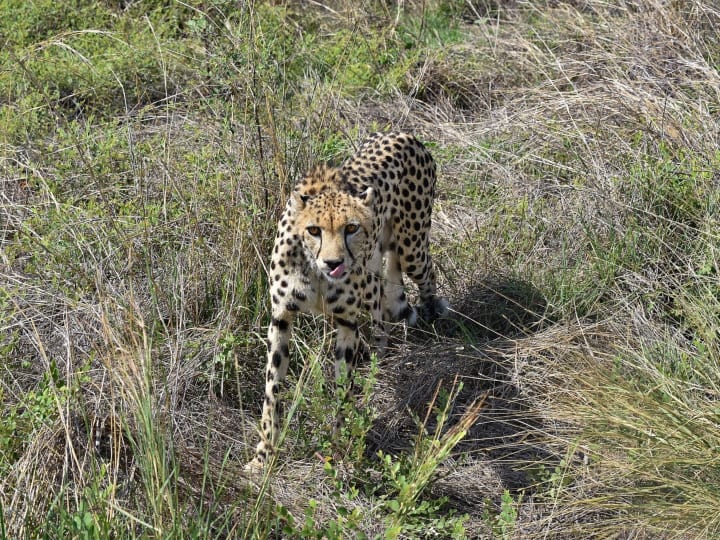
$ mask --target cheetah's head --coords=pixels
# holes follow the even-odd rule
[[[314,263],[319,273],[331,281],[339,280],[354,270],[361,261],[366,260],[371,251],[370,238],[372,223],[372,211],[371,207],[373,196],[372,188],[356,196],[342,191],[323,191],[315,195],[308,195],[297,191],[293,193],[291,203],[296,209],[296,226],[301,237],[307,258]]]

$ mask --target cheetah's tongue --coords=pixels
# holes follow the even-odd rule
[[[329,275],[334,278],[338,278],[339,277],[343,274],[345,270],[345,266],[344,264],[340,264],[340,265],[330,272]]]

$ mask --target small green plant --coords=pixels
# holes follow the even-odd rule
[[[342,418],[342,422],[334,434],[331,445],[335,448],[343,450],[345,459],[351,463],[362,463],[364,459],[366,436],[377,416],[376,411],[372,403],[373,392],[377,381],[378,359],[376,355],[372,353],[370,364],[362,373],[356,372],[351,380],[348,380],[346,374],[342,375],[336,386],[337,390],[335,401],[336,418]]]
[[[462,388],[462,384],[456,381],[451,392],[442,392],[439,384],[428,409],[428,413],[423,422],[419,424],[420,431],[415,441],[414,453],[396,458],[380,452],[383,474],[390,489],[389,493],[382,496],[389,514],[386,520],[387,526],[385,538],[394,539],[405,533],[418,534],[430,527],[438,527],[442,530],[451,533],[453,538],[462,538],[464,533],[462,523],[465,517],[449,512],[444,516],[439,514],[447,501],[443,499],[433,500],[422,500],[421,495],[442,462],[448,457],[455,446],[464,438],[466,431],[476,420],[484,403],[485,396],[478,399],[471,405],[454,426],[445,431],[452,404]],[[432,436],[427,436],[426,429],[431,411],[436,412],[436,426]]]
[[[280,505],[276,510],[279,519],[282,523],[282,533],[289,538],[300,538],[304,540],[341,540],[350,536],[360,539],[366,539],[365,535],[358,527],[363,516],[359,507],[349,511],[344,507],[333,507],[339,517],[322,523],[317,518],[318,501],[314,499],[309,499],[302,523],[296,524],[294,519],[284,506]]]
[[[572,482],[572,477],[569,472],[569,468],[567,460],[563,458],[556,466],[551,469],[540,463],[532,475],[537,478],[542,495],[549,497],[551,499],[555,499],[560,496],[562,490]]]
[[[499,513],[491,514],[487,505],[484,512],[484,520],[495,536],[504,540],[508,540],[512,538],[517,525],[518,514],[517,509],[521,505],[522,496],[518,497],[518,501],[515,501],[509,491],[505,489],[501,496]],[[488,505],[493,504],[488,501]]]
[[[208,381],[219,395],[223,395],[231,388],[231,384],[238,376],[239,367],[238,364],[238,349],[249,344],[240,339],[233,333],[227,333],[220,337],[217,346],[217,351],[212,358],[212,363],[202,374]]]
[[[49,526],[40,538],[49,540],[55,538],[71,538],[81,540],[100,540],[112,536],[109,523],[100,509],[102,504],[99,500],[95,511],[84,497],[73,511],[62,507],[57,512],[53,511],[46,521],[46,526],[51,524],[52,531]]]
[[[65,407],[72,394],[72,390],[62,379],[56,363],[51,361],[48,371],[44,372],[41,380],[36,389],[29,391],[22,395],[20,402],[8,408],[0,421],[0,474],[8,471],[22,451],[23,446],[29,439],[31,435],[44,425],[48,425],[58,417],[60,408]],[[0,403],[4,397],[2,388],[0,388]]]

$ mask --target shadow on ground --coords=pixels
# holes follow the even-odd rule
[[[434,325],[438,338],[458,338],[466,342],[477,343],[494,339],[507,339],[530,335],[543,327],[546,322],[547,303],[541,293],[531,284],[515,278],[494,278],[483,283],[476,283],[463,290],[460,296],[451,299],[452,316],[447,319],[438,321]]]
[[[514,354],[518,340],[526,340],[547,326],[545,298],[529,284],[515,280],[495,280],[487,283],[477,284],[464,291],[461,297],[451,299],[453,314],[431,326],[412,331],[398,347],[397,353],[382,361],[382,376],[378,378],[376,402],[381,413],[367,437],[367,452],[374,456],[378,450],[392,454],[408,452],[419,431],[418,420],[428,417],[427,432],[434,433],[436,414],[426,414],[438,387],[448,392],[460,382],[463,387],[452,404],[450,426],[468,409],[475,399],[487,394],[485,404],[476,422],[455,450],[463,459],[449,476],[436,482],[433,489],[455,501],[459,507],[476,505],[487,497],[496,498],[505,488],[514,491],[526,489],[534,483],[523,464],[556,461],[542,443],[543,426],[541,419],[532,409],[520,389]],[[452,479],[455,474],[462,475],[461,479]]]

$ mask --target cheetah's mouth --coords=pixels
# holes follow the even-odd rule
[[[329,271],[329,276],[335,278],[340,278],[345,272],[345,268],[346,270],[345,264],[341,264],[338,266],[330,272]]]

